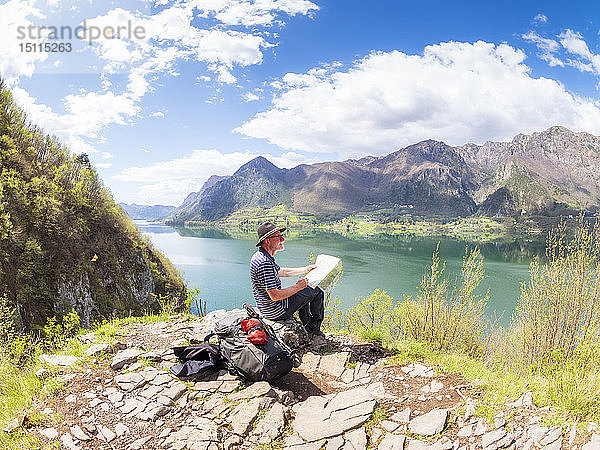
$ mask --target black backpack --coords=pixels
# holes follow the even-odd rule
[[[229,371],[251,381],[271,381],[279,378],[290,372],[293,366],[293,351],[277,337],[273,329],[262,321],[259,315],[251,306],[244,304],[245,311],[232,312],[215,324],[214,334],[210,334],[205,337],[205,343],[214,335],[218,337],[220,354],[226,360]],[[248,336],[242,327],[242,321],[251,318],[259,321],[267,337],[266,343],[262,345],[256,345],[248,340]]]

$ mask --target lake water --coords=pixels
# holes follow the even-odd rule
[[[406,296],[416,296],[418,283],[431,263],[432,254],[439,241],[440,258],[447,261],[446,273],[452,281],[459,275],[465,248],[474,245],[450,239],[382,236],[359,239],[349,239],[335,233],[320,233],[296,238],[290,238],[285,241],[285,250],[277,253],[276,260],[281,267],[294,267],[306,265],[311,251],[316,255],[322,253],[338,256],[342,259],[344,271],[341,281],[334,291],[345,307],[352,305],[357,297],[364,297],[377,288],[387,291],[390,295],[399,300]],[[225,233],[215,230],[202,230],[178,229],[160,224],[136,221],[138,228],[150,237],[155,246],[167,256],[181,272],[189,288],[197,287],[202,291],[201,298],[206,302],[208,311],[223,308],[239,307],[245,302],[254,303],[249,279],[248,264],[252,255],[256,250],[254,239],[233,239]],[[535,255],[543,253],[541,245],[505,244],[501,245],[487,244],[480,247],[485,260],[486,278],[482,284],[481,292],[490,289],[489,315],[493,317],[501,316],[500,323],[507,323],[519,297],[520,283],[528,279],[528,264]],[[295,284],[296,278],[282,278],[283,287]]]

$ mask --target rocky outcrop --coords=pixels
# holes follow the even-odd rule
[[[404,365],[395,363],[382,349],[351,336],[328,336],[327,342],[316,345],[312,342],[302,355],[302,365],[285,377],[274,382],[247,383],[223,370],[211,373],[205,379],[184,383],[172,377],[167,370],[176,362],[170,346],[179,343],[189,335],[211,325],[199,319],[174,318],[172,322],[143,323],[128,325],[121,342],[101,348],[97,336],[87,334],[83,340],[99,359],[88,360],[87,365],[66,368],[67,373],[58,376],[64,387],[35,412],[38,418],[32,431],[44,445],[60,445],[69,449],[99,448],[140,449],[238,449],[277,448],[303,450],[336,449],[418,450],[547,448],[554,449],[579,447],[588,450],[598,448],[600,437],[574,425],[546,425],[543,410],[534,406],[531,394],[527,392],[501,410],[492,420],[475,416],[478,395],[456,374],[438,374],[433,367],[418,363]],[[12,430],[25,426],[26,421],[22,417],[14,422]],[[116,353],[108,359],[102,356],[107,351]],[[216,312],[209,320],[224,314]]]

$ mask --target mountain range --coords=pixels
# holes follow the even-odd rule
[[[171,215],[177,208],[173,206],[157,205],[139,205],[135,203],[130,204],[124,203],[119,203],[119,205],[131,219],[137,219],[154,221],[164,219]]]
[[[453,147],[439,141],[425,140],[381,157],[368,156],[361,159],[300,165],[290,169],[278,168],[261,155],[245,164],[229,177],[211,177],[199,192],[190,194],[170,218],[171,223],[181,223],[192,220],[213,221],[224,218],[238,210],[284,204],[294,212],[311,214],[324,218],[338,218],[359,212],[386,210],[399,215],[408,214],[429,217],[458,217],[476,214],[488,216],[537,215],[553,215],[566,211],[597,209],[600,205],[600,137],[556,126],[530,135],[519,134],[509,142],[487,142],[482,145],[468,144]]]

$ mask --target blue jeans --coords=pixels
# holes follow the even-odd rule
[[[312,332],[319,331],[324,318],[324,294],[322,290],[318,288],[307,287],[286,299],[287,303],[287,307],[285,312],[275,320],[285,320],[291,317],[297,310],[302,323],[308,332]]]

